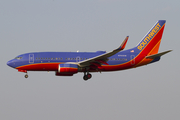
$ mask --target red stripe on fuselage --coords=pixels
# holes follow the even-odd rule
[[[58,69],[58,65],[63,63],[38,63],[36,64],[31,64],[18,67],[16,69],[24,70],[31,71],[57,71]]]

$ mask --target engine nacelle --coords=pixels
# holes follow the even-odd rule
[[[59,64],[58,69],[58,71],[56,73],[57,76],[72,76],[72,75],[77,73],[78,71],[78,65],[74,64],[64,63],[66,64]]]

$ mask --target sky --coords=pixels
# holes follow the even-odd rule
[[[124,0],[90,0],[86,1],[82,0],[0,0],[0,50],[1,60],[0,64],[1,68],[0,77],[0,119],[5,120],[51,120],[49,119],[58,120],[111,120],[149,120],[156,119],[161,120],[180,119],[180,78],[178,74],[180,70],[179,59],[179,48],[180,14],[179,0]],[[28,72],[29,78],[25,80],[24,74],[6,65],[7,61],[21,54],[31,52],[53,51],[57,52],[63,51],[72,52],[76,51],[87,52],[92,52],[100,50],[110,51],[118,47],[127,35],[130,36],[125,49],[131,48],[137,45],[143,37],[158,20],[166,20],[166,24],[159,51],[173,50],[173,51],[161,57],[160,61],[152,64],[133,69],[121,71],[112,72],[92,73],[92,78],[87,81],[83,81],[83,73],[79,73],[71,77],[63,77],[55,76],[55,72]]]

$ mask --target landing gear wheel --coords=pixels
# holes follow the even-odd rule
[[[93,76],[91,74],[87,74],[88,79],[89,79]]]
[[[85,74],[83,78],[86,82],[88,80],[88,76],[86,75]]]
[[[88,72],[86,73],[85,71],[84,74],[83,79],[86,81],[92,77],[92,75]]]
[[[25,78],[28,78],[28,75],[26,73]]]

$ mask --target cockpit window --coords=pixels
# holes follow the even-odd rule
[[[14,59],[18,59],[19,60],[23,58],[21,57],[17,57]]]

